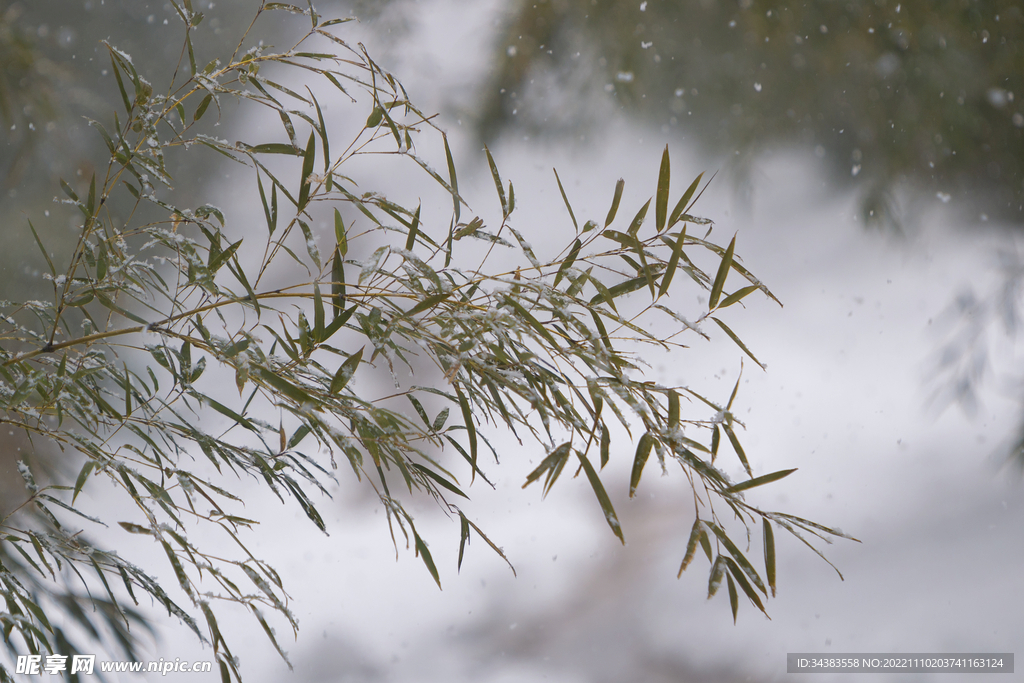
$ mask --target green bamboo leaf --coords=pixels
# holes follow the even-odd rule
[[[735,625],[737,621],[738,607],[738,596],[731,572],[727,572],[726,577],[731,609]]]
[[[742,571],[761,592],[767,594],[767,592],[761,579],[754,568],[721,527],[714,523],[710,522],[705,522],[708,528],[714,533],[729,552]],[[741,580],[741,586],[745,581]]]
[[[79,493],[80,493],[88,478],[93,471],[97,466],[96,462],[89,458],[83,465],[77,478],[73,491],[72,503],[73,505]]]
[[[56,270],[49,254],[46,250],[40,238],[31,221],[32,220],[28,220],[28,224],[37,244],[47,263],[52,277],[56,277]]]
[[[449,291],[429,296],[418,303],[408,311],[402,314],[401,318],[408,318],[421,312],[432,308],[452,296],[454,290]]]
[[[506,296],[505,301],[509,303],[524,320],[540,334],[542,338],[549,343],[551,347],[557,349],[558,346],[554,339],[548,331],[539,321],[511,296]]]
[[[680,410],[679,394],[673,390],[668,390],[668,417],[667,426],[669,431],[673,431],[679,426]]]
[[[711,319],[718,324],[735,343],[760,367],[764,370],[765,366],[760,362],[727,325],[717,318],[712,316]]]
[[[649,456],[654,443],[653,438],[650,432],[646,432],[639,439],[635,455],[631,473],[629,495],[632,499],[635,495],[636,489],[640,481],[643,469]]]
[[[264,188],[262,183],[261,174],[257,171],[258,188],[265,214],[265,218],[268,226],[269,232],[272,235],[276,226],[276,217],[272,216],[271,209],[268,203]]]
[[[684,193],[673,210],[668,221],[668,227],[672,227],[680,218],[688,208],[688,203],[699,185],[703,175],[702,171],[695,179]]]
[[[340,314],[337,313],[338,309],[335,310],[336,316],[331,324],[324,329],[323,338],[321,341],[325,342],[331,338],[341,327],[345,325],[354,313],[358,305],[354,305]]]
[[[674,245],[672,245],[672,252],[666,269],[663,275],[658,295],[659,298],[667,293],[681,256],[685,237],[685,225],[683,230],[679,235]]]
[[[242,243],[243,239],[240,239],[218,254],[210,262],[208,266],[211,276],[216,274],[216,273],[223,264],[235,254]]]
[[[473,473],[471,481],[475,480],[475,474],[477,470],[477,435],[475,425],[472,419],[472,415],[469,404],[457,382],[454,387],[462,413],[469,440],[470,452],[470,459]]]
[[[292,144],[280,143],[264,143],[248,148],[249,153],[262,154],[281,154],[295,156],[303,156],[304,150]]]
[[[193,117],[193,122],[197,121],[202,118],[213,99],[212,93],[205,96],[198,106]]]
[[[380,124],[383,119],[384,109],[379,106],[375,106],[368,117],[365,126],[371,129],[375,128]]]
[[[735,493],[766,484],[779,480],[795,472],[796,468],[783,470],[778,471],[745,481],[725,489],[724,493]]]
[[[571,454],[572,442],[566,442],[555,448],[532,472],[528,474],[525,482],[521,488],[525,488],[546,473],[543,495],[546,496],[557,479]]]
[[[651,200],[648,200],[638,212],[631,223],[627,231],[628,235],[635,237],[639,229],[642,224],[650,205]]]
[[[311,131],[303,157],[302,174],[300,180],[300,190],[297,205],[297,210],[299,213],[303,212],[308,202],[311,186],[311,176],[315,160],[316,144],[315,131]]]
[[[764,554],[766,573],[766,578],[773,598],[776,594],[776,559],[774,537],[774,533],[771,524],[767,518],[763,518]]]
[[[576,238],[568,255],[559,268],[553,286],[556,287],[569,268],[572,266],[580,251],[582,245],[580,240]]]
[[[697,518],[692,527],[682,562],[676,578],[680,578],[682,574],[687,568],[692,561],[695,555],[697,546],[703,532],[703,528],[700,518]]]
[[[406,251],[411,251],[415,245],[415,241],[419,227],[421,206],[418,205],[413,217],[411,227],[410,227],[405,247]]]
[[[349,356],[341,365],[332,380],[330,387],[331,394],[337,396],[343,390],[357,370],[362,358],[364,346],[355,353]]]
[[[598,500],[604,514],[606,521],[613,532],[623,545],[625,545],[625,541],[621,526],[608,495],[603,486],[597,473],[587,458],[585,454],[577,450],[576,454],[580,461],[582,466]]]
[[[202,396],[203,401],[213,409],[237,423],[246,429],[258,433],[259,430],[246,418],[215,400],[207,396]]]
[[[317,343],[324,341],[325,319],[325,310],[320,290],[318,284],[314,284],[314,325],[313,336]]]
[[[322,269],[319,250],[309,225],[301,220],[297,220],[305,240],[307,252],[318,270]]]
[[[734,235],[722,259],[710,292],[709,299],[709,310],[713,310],[717,307],[727,276],[732,264],[734,250],[736,238]]]
[[[412,462],[411,467],[425,476],[429,478],[444,488],[464,498],[469,497],[457,487],[446,479],[428,468]]]
[[[722,427],[725,431],[730,441],[748,476],[753,477],[751,469],[748,460],[733,429],[727,422],[723,422]]]
[[[460,198],[458,192],[458,188],[456,170],[446,134],[442,134],[445,150],[449,174],[449,183],[452,191],[453,207],[454,214],[453,225],[459,221],[460,215]],[[449,241],[449,254],[450,252],[450,239]]]
[[[668,145],[666,145],[662,157],[657,188],[656,195],[656,229],[659,234],[664,230],[666,224],[668,203],[670,184],[670,166]]]
[[[55,579],[55,573],[52,567],[46,559],[42,546],[35,533],[29,532],[30,539],[34,549],[36,552],[40,560],[50,573],[51,577]]]
[[[718,449],[720,444],[720,432],[719,427],[716,423],[713,427],[712,438],[711,450],[712,458],[712,463],[717,456]]]
[[[276,374],[272,371],[263,367],[257,367],[257,372],[265,383],[268,384],[282,394],[300,405],[310,404],[317,407],[320,403],[314,399],[308,392]]]
[[[605,467],[609,460],[610,456],[610,434],[607,426],[602,423],[601,428],[600,454],[601,460],[601,470]]]
[[[146,535],[152,535],[152,529],[136,524],[122,521],[117,524],[128,532],[133,534]]]
[[[604,226],[606,228],[613,222],[617,212],[624,188],[624,179],[621,178],[617,180],[614,193],[613,200],[605,221]]]
[[[428,423],[428,426],[432,428],[433,431],[437,432],[442,430],[450,413],[449,408],[445,407],[439,412],[435,418],[432,424]]]
[[[495,163],[489,150],[485,145],[484,149],[500,201],[504,218],[509,216],[509,211],[506,197],[500,177]]]
[[[470,529],[468,520],[461,511],[459,511],[460,523],[460,541],[457,567],[457,571],[461,571],[461,565],[463,560],[465,547],[469,540],[469,533]]]
[[[727,556],[724,558],[728,571],[728,575],[734,577],[744,592],[754,605],[767,616],[768,616],[760,597],[747,579],[745,573],[733,558]]]
[[[650,278],[646,275],[641,277],[633,278],[603,291],[598,286],[599,294],[591,299],[590,304],[595,306],[603,302],[611,304],[615,298],[638,290],[649,284],[653,275],[652,273]],[[592,279],[591,282],[597,282]]]
[[[725,567],[724,556],[719,555],[715,560],[712,566],[709,577],[708,594],[708,599],[712,598],[717,592],[720,587],[725,571]]]
[[[577,232],[579,232],[579,227],[573,211],[570,204],[559,177],[556,169],[553,169],[556,179],[557,184],[564,202],[574,226]]]
[[[438,572],[430,554],[426,544],[420,536],[413,529],[416,550],[416,554],[420,556],[439,588],[441,588],[441,585]]]
[[[738,302],[753,292],[761,288],[756,285],[751,285],[746,287],[745,287],[738,290],[724,299],[719,306],[720,309],[730,306]]]

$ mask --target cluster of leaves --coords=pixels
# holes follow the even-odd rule
[[[614,534],[624,542],[624,534],[598,471],[610,460],[612,417],[628,431],[641,429],[629,486],[634,493],[652,451],[663,466],[678,463],[691,485],[697,518],[680,572],[692,561],[698,543],[711,561],[709,596],[726,576],[735,616],[737,585],[761,609],[769,587],[775,591],[773,526],[826,538],[839,532],[784,513],[760,511],[743,500],[750,488],[783,478],[791,469],[755,477],[736,435],[735,391],[724,406],[687,390],[638,380],[637,344],[680,350],[682,334],[705,335],[700,323],[709,318],[753,358],[719,313],[756,292],[773,296],[734,256],[735,239],[725,248],[686,232],[689,225],[709,225],[689,212],[699,194],[700,175],[670,209],[670,158],[666,149],[655,194],[621,231],[613,229],[624,187],[619,181],[605,222],[579,225],[563,190],[576,236],[556,255],[539,255],[512,224],[516,195],[486,154],[501,206],[501,222],[490,230],[478,215],[466,220],[452,156],[444,133],[410,103],[399,81],[329,29],[343,23],[286,3],[261,3],[256,19],[267,13],[293,13],[312,23],[294,47],[278,52],[260,44],[243,50],[249,32],[229,60],[197,65],[191,36],[202,17],[187,0],[172,2],[187,30],[179,71],[188,75],[161,94],[138,72],[130,56],[108,45],[123,110],[110,128],[93,121],[111,153],[105,171],[80,190],[62,181],[66,201],[83,215],[72,257],[59,269],[33,225],[53,294],[47,300],[5,304],[0,348],[0,423],[78,456],[74,484],[38,483],[24,463],[27,499],[0,520],[0,586],[9,610],[0,617],[9,654],[56,652],[72,646],[61,631],[52,627],[47,612],[82,612],[81,602],[104,604],[108,624],[131,647],[126,628],[137,616],[122,600],[147,594],[211,644],[224,680],[239,679],[237,663],[215,617],[217,604],[234,603],[250,611],[283,656],[265,609],[297,628],[280,576],[250,551],[240,534],[257,522],[237,514],[242,504],[231,475],[262,483],[282,501],[291,497],[319,529],[325,524],[312,498],[335,478],[336,456],[375,491],[395,528],[440,585],[436,563],[406,506],[412,496],[425,493],[460,522],[459,564],[473,532],[505,558],[455,501],[467,498],[450,460],[489,483],[480,450],[496,451],[486,433],[526,435],[548,453],[525,485],[542,479],[545,494],[571,459],[585,475]],[[168,158],[173,149],[211,149],[253,175],[267,230],[230,235],[222,209],[175,204]],[[441,225],[381,194],[361,191],[347,173],[358,155],[393,154],[394,163],[416,163],[452,202],[451,218]],[[84,510],[83,489],[121,497],[118,523],[128,533],[148,537],[162,549],[178,587],[168,591],[148,571],[86,540],[87,529],[104,522]],[[253,103],[280,119],[286,142],[232,143],[200,132],[228,100]],[[308,77],[369,115],[334,156],[318,90],[284,85],[272,69],[286,70],[289,85]],[[743,525],[763,519],[763,576],[728,535],[714,503],[720,500]],[[709,291],[709,310],[693,323],[665,304],[684,283]],[[750,479],[735,484],[715,465],[724,432]],[[448,162],[442,177],[418,155],[422,140],[440,139]],[[379,399],[356,387],[356,376],[372,378],[387,371],[395,391]],[[189,536],[198,524],[227,536],[215,549]],[[313,226],[333,223],[333,247],[321,253]],[[102,589],[103,601],[79,596],[68,583],[74,573],[86,589]],[[713,276],[692,259],[694,249],[710,253],[718,264]],[[459,267],[482,241],[486,253],[473,270]],[[735,272],[746,284],[726,292],[727,276]],[[237,395],[224,390],[224,371],[233,374]],[[88,619],[78,620],[86,636],[100,636]],[[709,446],[684,434],[686,428],[706,435]],[[433,377],[425,385],[409,384],[407,375]],[[697,415],[683,414],[684,397]]]

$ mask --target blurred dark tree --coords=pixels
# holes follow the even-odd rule
[[[678,130],[710,151],[747,159],[766,149],[795,144],[811,147],[829,160],[837,178],[853,178],[864,189],[866,218],[891,218],[890,193],[902,186],[941,194],[943,200],[974,198],[990,213],[1018,219],[1024,204],[1024,116],[1019,99],[1024,93],[1024,16],[1019,1],[858,0],[795,3],[695,1],[517,0],[495,49],[497,66],[484,92],[479,125],[486,138],[512,127],[584,135],[596,103],[610,97],[619,107],[665,130]]]

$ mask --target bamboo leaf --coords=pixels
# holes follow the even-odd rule
[[[420,214],[421,206],[418,205],[413,217],[411,227],[410,227],[405,247],[406,251],[411,251],[414,247],[420,220]]]
[[[724,493],[735,493],[743,491],[779,480],[795,472],[797,468],[782,470],[778,471],[745,481],[725,489]]]
[[[727,422],[723,422],[722,426],[745,470],[750,477],[753,477],[751,469],[747,458],[733,429]],[[749,488],[750,486],[745,487]]]
[[[667,227],[672,227],[680,218],[688,208],[688,203],[699,185],[703,175],[702,171],[695,179],[684,193],[673,210],[669,219]]]
[[[559,268],[554,281],[554,287],[557,287],[559,282],[574,262],[580,251],[582,245],[580,240],[576,238],[568,255]]]
[[[470,452],[470,462],[473,473],[471,481],[475,480],[475,474],[477,470],[477,435],[475,425],[472,419],[472,415],[469,404],[457,382],[454,387],[462,413],[469,440]]]
[[[767,518],[763,518],[763,535],[766,578],[773,598],[776,594],[776,559],[774,537],[774,533],[770,522]]]
[[[741,288],[727,297],[720,303],[719,308],[725,308],[738,302],[761,287],[754,285]]]
[[[508,204],[501,180],[495,163],[489,150],[485,145],[484,149],[499,198],[502,209],[503,215],[506,219],[509,214]]]
[[[685,226],[684,229],[679,235],[675,243],[672,247],[672,252],[666,269],[663,275],[658,295],[659,298],[667,293],[681,256],[685,237]]]
[[[738,609],[738,597],[735,585],[731,573],[727,571],[726,576],[731,609],[734,620],[734,624],[736,625]]]
[[[420,536],[413,529],[416,550],[416,554],[420,556],[428,570],[440,589],[441,587],[438,571],[431,556],[426,544]]]
[[[727,325],[717,318],[712,316],[711,319],[718,324],[735,343],[760,367],[764,370],[765,366],[761,363]]]
[[[461,571],[461,565],[463,560],[465,547],[469,540],[469,531],[470,529],[468,520],[461,511],[459,511],[460,523],[460,541],[457,566],[457,571]]]
[[[614,194],[611,206],[605,220],[604,227],[608,227],[613,222],[617,212],[624,188],[624,179],[620,178],[616,183]]]
[[[297,209],[300,213],[304,211],[309,199],[311,184],[311,180],[310,176],[313,170],[316,148],[315,131],[311,131],[303,157],[302,174],[300,180],[300,191],[298,196]]]
[[[768,616],[760,597],[748,581],[745,573],[733,558],[727,556],[724,558],[728,569],[728,575],[735,577],[736,581],[747,596],[755,606],[767,616]]]
[[[332,380],[330,387],[331,394],[337,396],[343,390],[357,370],[362,358],[363,351],[365,347],[361,347],[356,353],[350,355],[341,365]]]
[[[598,500],[604,514],[606,521],[613,532],[619,539],[624,546],[625,541],[621,526],[608,495],[603,486],[597,473],[585,455],[576,449],[576,454],[580,461],[582,466]]]
[[[575,229],[579,233],[579,227],[576,219],[559,177],[556,169],[553,169],[558,187]]]
[[[631,223],[627,231],[628,235],[635,237],[639,229],[642,224],[650,205],[651,200],[648,200],[638,212]]]
[[[728,273],[731,268],[736,237],[734,236],[729,245],[723,257],[713,283],[709,297],[709,310],[713,310],[717,307]]]
[[[632,499],[635,495],[636,489],[640,481],[643,469],[649,456],[654,443],[653,438],[650,432],[646,432],[639,440],[635,455],[631,473],[629,495]]]
[[[677,578],[681,577],[682,574],[687,568],[692,561],[695,555],[697,546],[703,532],[703,528],[699,516],[693,524],[682,562],[678,571]]]
[[[662,157],[657,188],[656,195],[656,229],[659,234],[664,230],[666,224],[668,203],[670,184],[670,166],[668,145],[666,145]]]

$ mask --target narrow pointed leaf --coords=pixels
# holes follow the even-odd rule
[[[577,232],[579,231],[579,227],[573,211],[557,172],[557,170],[553,169],[558,187],[573,224]]]
[[[763,518],[763,535],[766,578],[773,598],[776,594],[776,559],[774,537],[774,533],[770,522],[767,518]]]
[[[485,152],[491,172],[501,204],[503,216],[507,217],[509,213],[507,200],[497,168],[489,149],[485,146]]]
[[[693,524],[684,555],[677,576],[679,578],[692,561],[695,555],[697,546],[701,536],[703,529],[700,518],[697,518]]]
[[[712,317],[710,318],[719,325],[726,333],[757,365],[763,369],[765,369],[765,367],[752,353],[731,329],[723,322],[716,317]]]
[[[577,450],[576,454],[579,459],[598,500],[604,514],[606,521],[613,532],[623,545],[625,545],[625,541],[621,526],[608,495],[603,486],[597,473],[589,461],[585,454]]]
[[[685,236],[685,227],[672,248],[672,252],[666,269],[663,275],[658,295],[659,297],[663,296],[669,291],[669,287],[679,262],[682,252]]]
[[[728,273],[731,268],[736,237],[734,236],[729,245],[722,259],[710,292],[709,299],[709,310],[713,310],[717,307]]]
[[[638,485],[641,478],[642,472],[653,446],[653,439],[649,431],[639,438],[631,473],[629,494],[630,498],[634,497]]]
[[[761,287],[754,285],[749,285],[751,286],[744,287],[723,299],[718,308],[725,308],[738,302]]]
[[[349,356],[339,368],[332,380],[330,390],[333,395],[338,395],[348,383],[357,370],[362,358],[364,346],[355,353]]]
[[[748,460],[732,427],[727,422],[723,422],[722,426],[745,470],[750,477],[753,477],[751,469]],[[768,477],[773,475],[764,475]],[[750,486],[744,487],[749,488]]]
[[[727,572],[726,577],[731,609],[734,620],[734,624],[736,624],[738,611],[738,596],[733,578],[731,573]]]
[[[642,224],[650,205],[651,200],[648,200],[638,212],[631,223],[627,231],[628,234],[635,237],[639,229]]]
[[[668,145],[666,145],[662,157],[656,194],[656,229],[659,234],[662,232],[666,224],[668,203],[670,184],[670,165]]]
[[[796,468],[778,471],[745,481],[735,485],[725,490],[726,493],[735,493],[766,484],[779,480],[796,471]]]
[[[616,184],[613,199],[611,206],[605,220],[604,227],[608,227],[613,222],[617,212],[624,188],[624,179],[619,178]]]
[[[477,435],[475,425],[472,419],[471,408],[458,383],[454,387],[458,398],[469,440],[470,450],[470,456],[473,473],[471,481],[475,480],[475,474],[477,470]]]
[[[703,175],[702,171],[695,179],[684,193],[673,210],[668,222],[668,228],[675,224],[689,207],[688,203],[699,185]]]
[[[311,184],[310,174],[312,173],[315,160],[316,145],[315,144],[315,131],[311,131],[303,157],[302,174],[300,180],[300,190],[297,205],[297,210],[301,213],[305,208],[308,202],[310,192]]]

